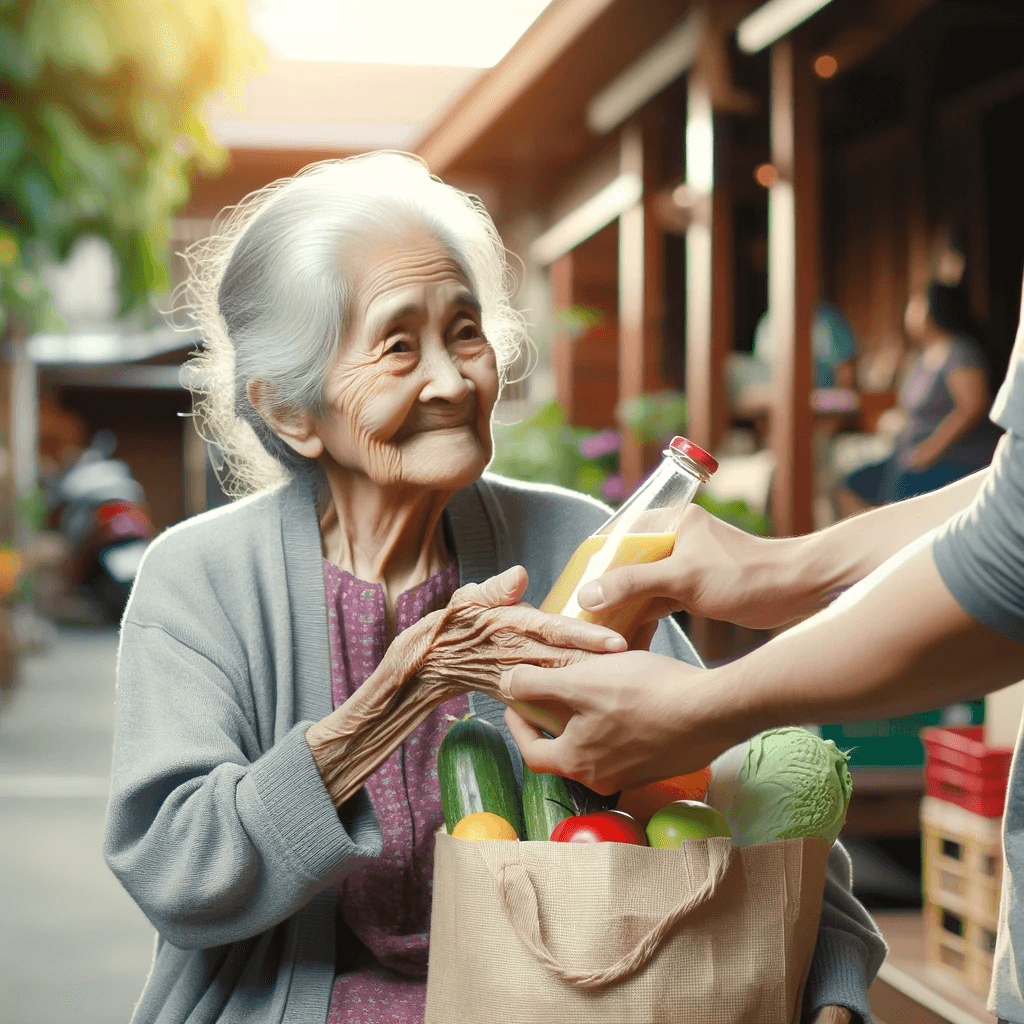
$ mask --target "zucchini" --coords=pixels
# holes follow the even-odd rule
[[[497,728],[484,720],[468,716],[452,724],[441,743],[437,758],[442,807],[447,830],[450,834],[458,822],[469,814],[485,811],[498,815],[508,822],[520,837],[524,833],[517,785],[510,755],[503,739]]]
[[[548,841],[556,825],[574,814],[574,804],[567,781],[559,775],[533,772],[524,762],[523,771],[522,800],[526,839]]]

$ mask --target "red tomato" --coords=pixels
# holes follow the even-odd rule
[[[615,842],[647,846],[647,838],[644,828],[629,815],[617,810],[604,810],[585,815],[566,818],[555,827],[551,834],[551,841],[584,843]]]

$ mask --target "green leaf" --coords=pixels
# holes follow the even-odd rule
[[[34,531],[38,532],[45,529],[47,520],[47,499],[45,493],[38,485],[17,497],[17,512],[22,521]]]
[[[0,180],[5,202],[4,218],[14,224],[24,253],[31,252],[33,237],[52,254],[64,257],[81,235],[91,233],[117,240],[122,312],[144,306],[150,293],[166,284],[167,228],[177,206],[188,197],[188,175],[199,162],[212,167],[226,153],[211,137],[204,120],[208,97],[236,86],[263,60],[262,48],[249,31],[246,0],[36,0],[0,0],[0,94],[7,102],[0,102]],[[49,318],[50,305],[32,261],[2,271],[1,298],[9,315],[28,328]]]
[[[37,57],[33,48],[25,44],[24,38],[19,36],[9,25],[0,24],[0,79],[6,79],[20,87],[32,86],[38,78],[42,67],[42,61]]]
[[[22,158],[27,150],[29,141],[27,132],[21,120],[13,110],[4,105],[0,107],[0,183],[5,182],[15,166]]]
[[[59,229],[59,208],[60,200],[53,184],[43,172],[36,168],[30,167],[23,171],[14,183],[13,192],[33,231],[52,249],[56,249],[56,236]]]

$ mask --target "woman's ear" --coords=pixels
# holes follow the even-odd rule
[[[310,459],[316,459],[324,451],[324,445],[316,431],[314,418],[308,411],[283,413],[274,400],[275,396],[273,386],[262,380],[251,380],[247,386],[247,394],[251,404],[274,433],[299,454]]]

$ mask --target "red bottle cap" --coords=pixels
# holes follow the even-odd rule
[[[687,456],[705,468],[712,474],[718,469],[718,461],[707,452],[697,445],[684,437],[676,436],[670,443],[670,448]]]

